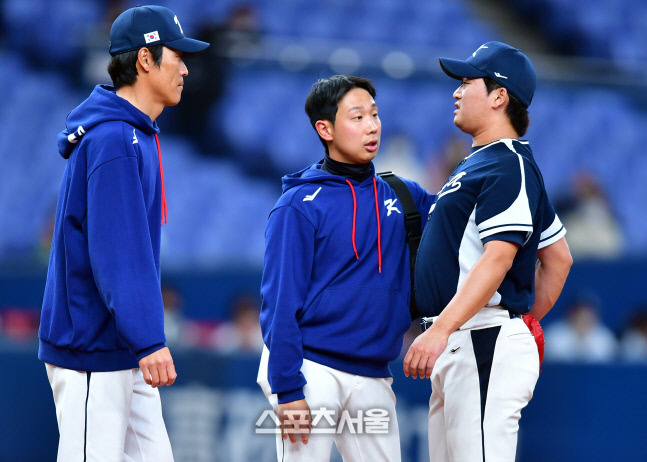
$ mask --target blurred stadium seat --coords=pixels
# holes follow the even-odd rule
[[[290,70],[274,57],[231,62],[226,92],[211,113],[214,132],[222,133],[230,150],[213,159],[196,151],[189,139],[165,135],[162,140],[169,194],[169,225],[164,228],[165,262],[171,266],[196,265],[215,266],[235,260],[260,265],[263,248],[263,230],[267,214],[280,192],[280,177],[322,157],[321,146],[303,110],[304,99],[315,79],[336,73],[326,60],[338,46],[356,47],[360,61],[355,72],[375,80],[383,128],[383,141],[396,134],[409,137],[421,160],[438,154],[446,138],[457,131],[451,121],[453,82],[438,72],[436,54],[468,53],[485,40],[501,38],[498,28],[476,17],[465,1],[405,3],[388,0],[314,3],[303,0],[251,1],[166,0],[159,2],[175,10],[187,31],[222,20],[232,6],[246,2],[258,10],[261,31],[267,43],[274,37],[286,37],[292,44],[321,40],[297,70]],[[56,153],[55,134],[63,128],[66,113],[87,96],[87,90],[76,87],[80,48],[87,31],[106,33],[99,25],[104,18],[104,1],[87,2],[34,0],[5,0],[2,6],[4,28],[0,82],[5,90],[5,103],[0,110],[5,135],[0,139],[0,155],[4,168],[0,173],[0,259],[37,252],[41,235],[51,219],[64,163]],[[552,196],[564,193],[574,172],[585,169],[599,176],[626,231],[630,249],[647,254],[646,218],[635,212],[647,208],[645,161],[640,149],[647,116],[645,108],[617,89],[577,83],[540,81],[531,110],[530,138]],[[521,15],[534,15],[549,41],[574,40],[573,50],[583,55],[620,59],[626,68],[644,71],[647,58],[647,6],[633,2],[604,0],[595,8],[578,8],[578,3],[562,0],[522,0],[514,3]],[[388,50],[412,51],[414,66],[408,78],[395,79],[386,74],[378,57]]]

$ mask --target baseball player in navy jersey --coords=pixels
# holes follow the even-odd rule
[[[409,309],[410,287],[409,255],[402,207],[395,192],[375,171],[372,161],[379,149],[381,127],[373,85],[366,79],[353,76],[334,76],[315,82],[306,100],[306,111],[325,149],[324,160],[283,178],[283,193],[270,214],[266,229],[266,248],[261,291],[263,299],[260,319],[265,345],[257,381],[280,418],[282,435],[277,435],[278,461],[329,461],[333,441],[346,461],[371,461],[398,462],[401,457],[392,381],[388,364],[399,355],[405,333],[411,325]],[[389,419],[384,432],[369,432],[341,426],[345,415],[357,423],[372,412],[380,413]],[[404,179],[419,213],[426,214],[435,199],[416,183]],[[329,416],[333,428],[322,428],[312,416],[321,417],[323,411]],[[291,413],[305,417],[293,420],[304,425],[289,426]]]
[[[561,292],[572,262],[564,236],[566,232],[548,199],[541,174],[528,142],[520,140],[529,125],[528,111],[536,86],[536,75],[530,60],[519,50],[500,42],[488,42],[481,46],[464,61],[440,57],[440,64],[445,73],[461,82],[453,95],[455,102],[454,121],[458,128],[472,136],[472,151],[456,168],[439,193],[430,211],[419,248],[415,272],[416,298],[425,330],[412,344],[404,359],[404,374],[415,377],[430,377],[432,390],[429,414],[429,452],[431,461],[514,461],[521,411],[531,399],[538,376],[540,363],[537,344],[521,315],[529,313],[540,320],[552,306]]]

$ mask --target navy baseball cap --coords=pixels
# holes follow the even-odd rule
[[[513,95],[527,108],[531,103],[536,87],[536,75],[533,65],[526,55],[519,50],[501,42],[491,41],[482,45],[464,61],[455,59],[440,57],[439,62],[444,72],[454,79],[490,77],[506,89]]]
[[[112,56],[149,46],[163,44],[172,49],[193,55],[200,53],[209,47],[209,43],[189,38],[185,36],[177,16],[169,8],[153,5],[139,5],[123,12],[116,18],[111,27],[109,51]]]

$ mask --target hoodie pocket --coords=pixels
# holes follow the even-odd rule
[[[410,317],[406,301],[400,291],[390,290],[380,287],[355,287],[327,289],[321,296],[319,303],[310,307],[305,313],[300,323],[304,346],[320,351],[325,351],[332,354],[383,361],[395,358],[400,352],[403,335],[410,326]]]

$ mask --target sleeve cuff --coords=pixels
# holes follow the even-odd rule
[[[306,399],[302,388],[300,388],[295,390],[281,393],[277,393],[278,399],[278,403],[281,404],[289,402],[296,401],[302,399]]]
[[[138,361],[145,357],[146,356],[153,353],[158,350],[163,348],[166,346],[165,343],[161,343],[163,344],[157,344],[143,350],[137,351],[136,356]]]
[[[506,232],[502,232],[488,236],[482,239],[483,244],[484,244],[490,241],[496,240],[512,242],[516,243],[522,246],[524,245],[526,234],[521,232],[515,231],[508,231]]]

